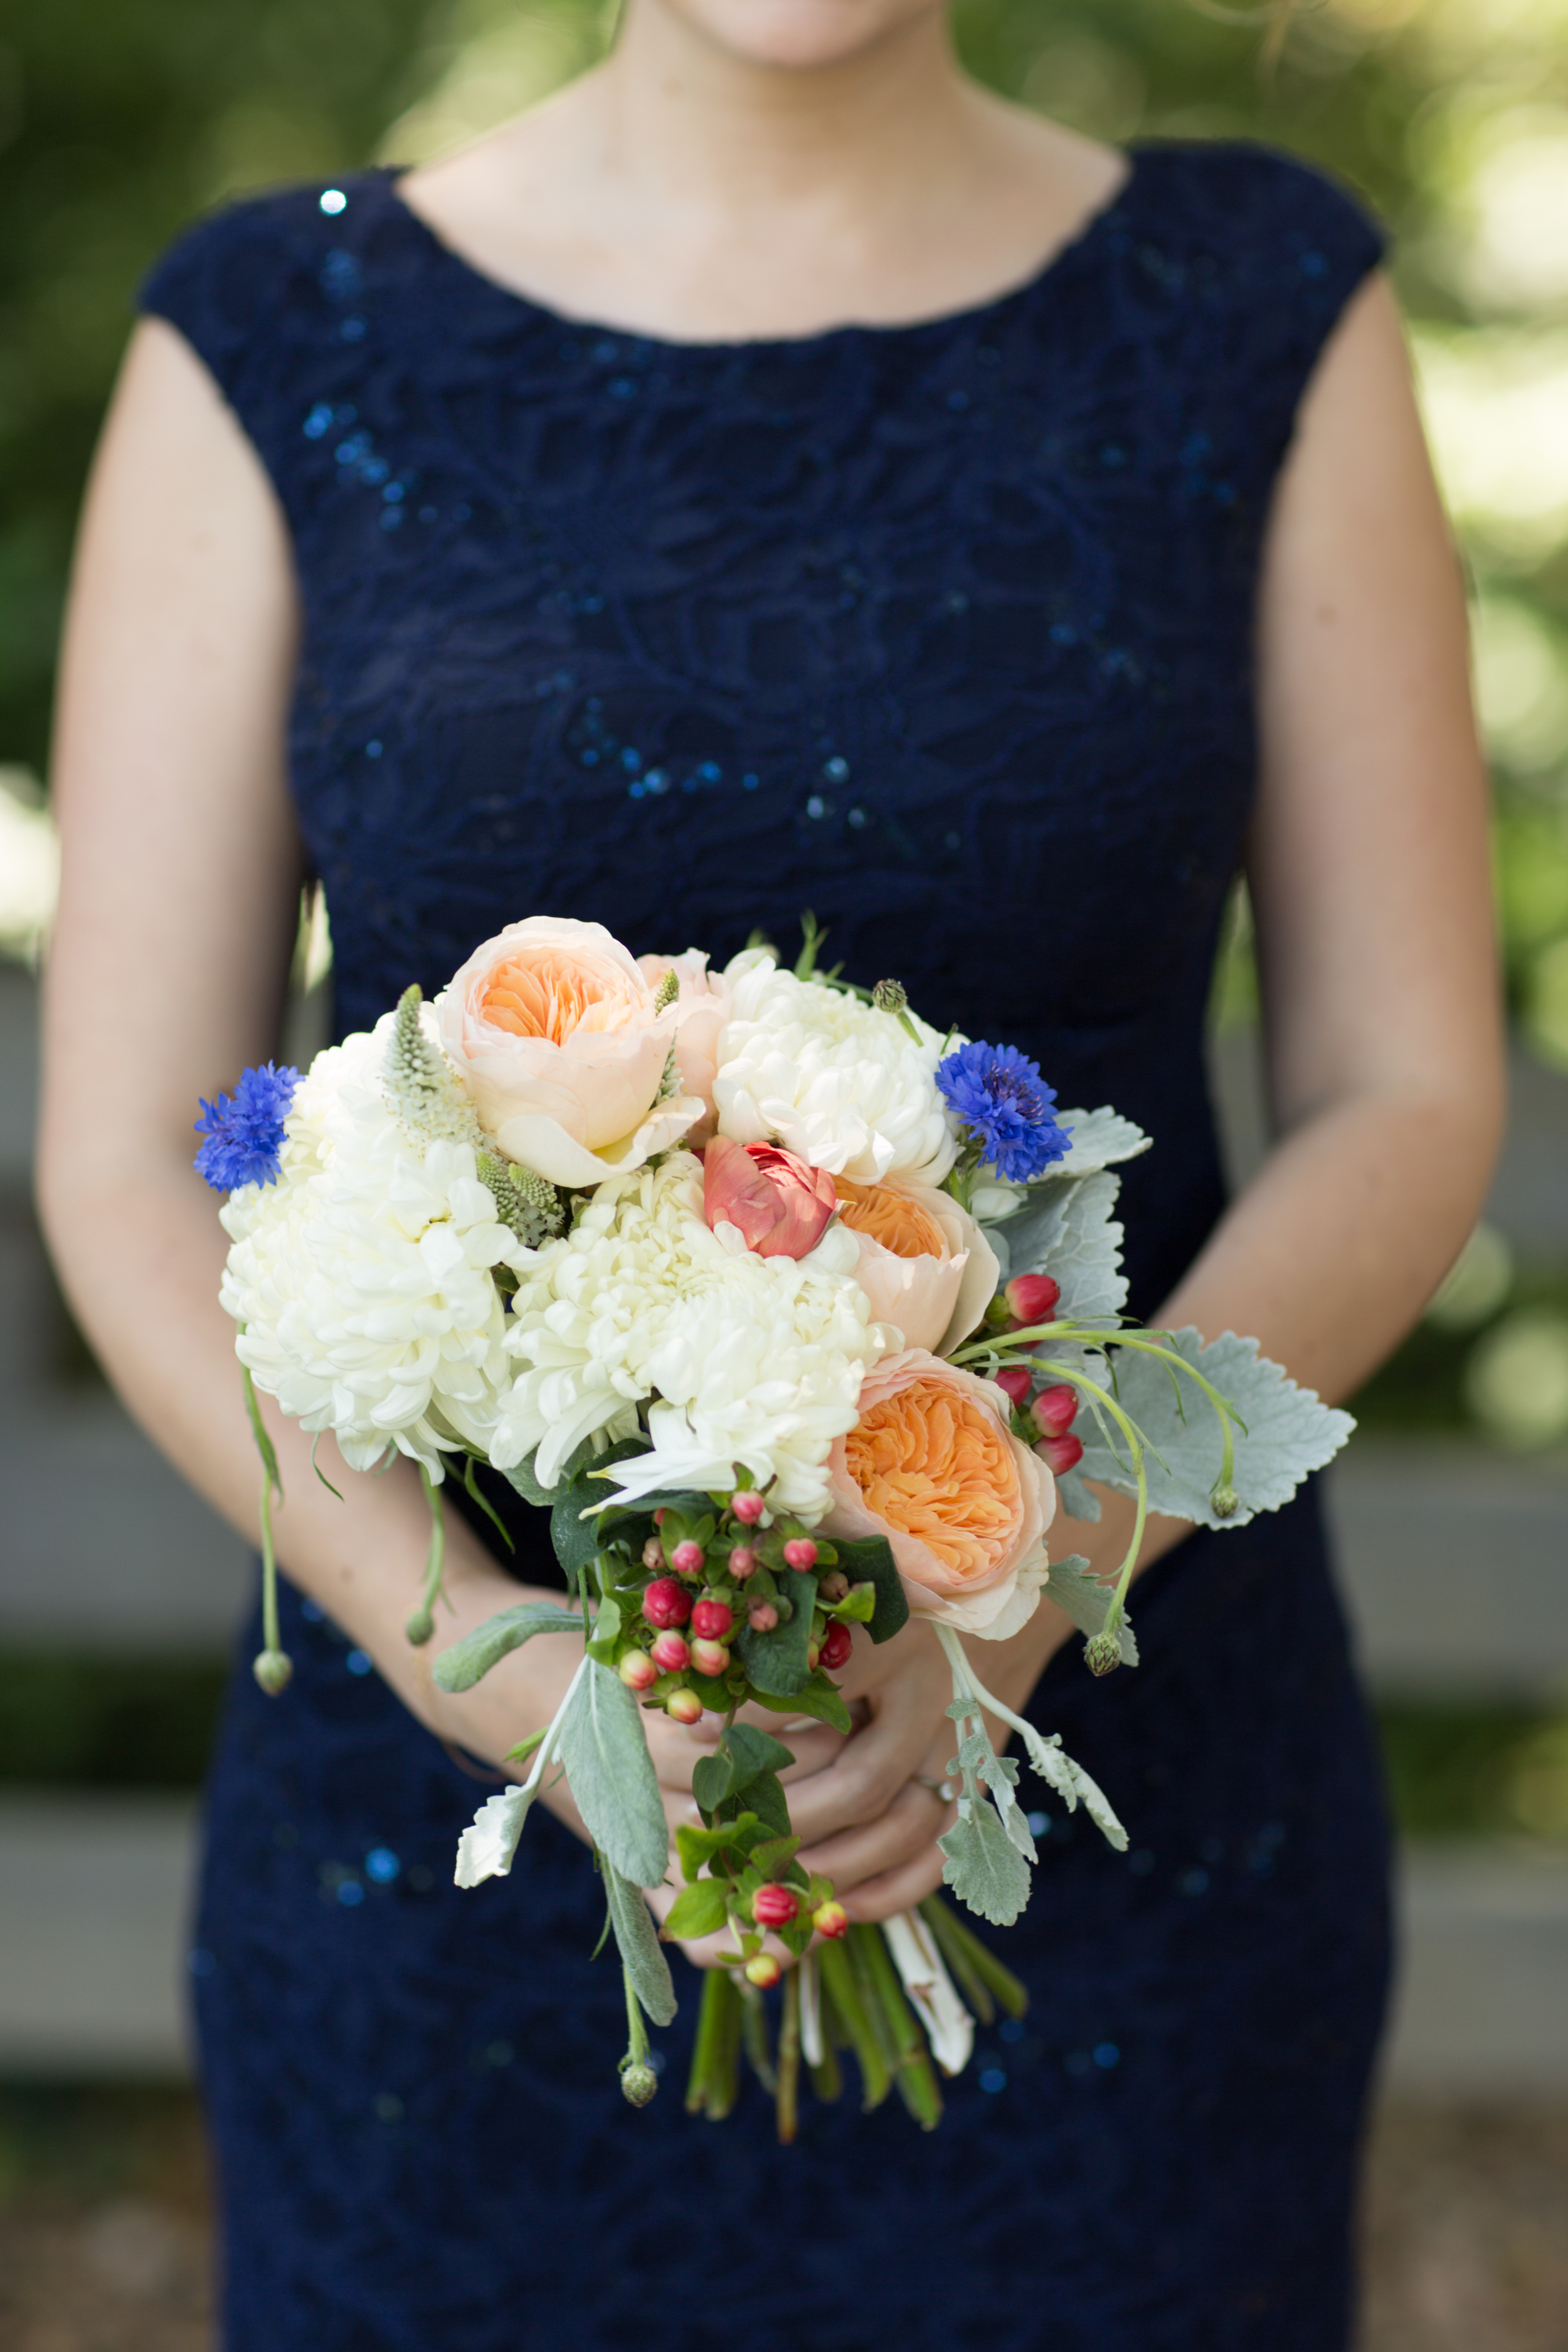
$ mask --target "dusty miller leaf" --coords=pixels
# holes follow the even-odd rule
[[[945,1856],[943,1881],[967,1906],[994,1926],[1011,1926],[1026,1907],[1030,1891],[1030,1866],[1012,1843],[998,1815],[989,1801],[961,1801],[960,1819],[938,1842]]]
[[[619,1951],[639,2003],[656,2026],[668,2026],[676,2016],[678,2005],[668,1959],[641,1893],[601,1856],[611,1922]]]
[[[1098,1523],[1101,1516],[1101,1507],[1099,1499],[1087,1486],[1079,1470],[1056,1473],[1056,1486],[1061,1510],[1073,1519],[1091,1524]]]
[[[1079,1177],[1102,1171],[1113,1163],[1136,1157],[1151,1149],[1152,1139],[1132,1122],[1105,1105],[1093,1111],[1059,1110],[1054,1114],[1058,1123],[1070,1131],[1071,1142],[1068,1153],[1050,1170],[1052,1177]]]
[[[438,1688],[451,1695],[471,1689],[499,1661],[535,1634],[568,1632],[582,1635],[585,1628],[582,1615],[552,1602],[528,1602],[500,1612],[437,1657],[431,1673]]]
[[[1128,1288],[1121,1272],[1122,1228],[1111,1216],[1119,1192],[1119,1179],[1105,1172],[1081,1177],[1057,1178],[1034,1189],[1026,1206],[992,1230],[1005,1242],[1010,1273],[1047,1272],[1060,1285],[1061,1296],[1056,1317],[1079,1322],[1110,1323],[1122,1313]]]
[[[616,1674],[591,1659],[561,1725],[556,1751],[564,1766],[573,1795],[599,1851],[621,1874],[637,1886],[657,1887],[665,1877],[668,1863],[668,1829],[637,1700]]]
[[[1079,1555],[1050,1562],[1046,1595],[1068,1615],[1077,1628],[1090,1639],[1103,1629],[1112,1599],[1112,1591],[1089,1573],[1088,1561]],[[1139,1654],[1131,1628],[1123,1615],[1119,1630],[1121,1664],[1135,1666],[1139,1662]]]
[[[1247,1430],[1236,1427],[1233,1479],[1240,1507],[1226,1521],[1215,1517],[1208,1497],[1221,1469],[1221,1430],[1216,1413],[1196,1385],[1178,1372],[1181,1408],[1166,1365],[1129,1349],[1115,1351],[1119,1399],[1130,1417],[1163,1459],[1146,1458],[1150,1508],[1211,1528],[1239,1527],[1261,1511],[1276,1509],[1287,1502],[1305,1477],[1331,1459],[1353,1431],[1353,1421],[1290,1381],[1281,1368],[1259,1355],[1258,1342],[1227,1333],[1205,1346],[1190,1326],[1164,1343],[1199,1369],[1234,1408]],[[1085,1447],[1079,1473],[1130,1495],[1136,1486],[1100,1433],[1079,1419]]]

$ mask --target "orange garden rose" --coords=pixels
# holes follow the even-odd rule
[[[890,1545],[912,1609],[960,1629],[997,1637],[1026,1621],[1045,1576],[1044,1533],[1055,1512],[1055,1484],[1044,1465],[1011,1433],[1009,1401],[998,1387],[921,1349],[908,1349],[871,1368],[861,1384],[858,1426],[834,1444],[828,1468],[834,1504],[825,1523],[827,1533],[851,1538],[882,1534]]]
[[[504,1155],[561,1185],[584,1188],[638,1167],[682,1137],[704,1111],[700,1099],[683,1095],[661,1101],[659,1095],[679,1019],[676,1007],[656,1013],[653,989],[637,962],[602,925],[540,916],[511,925],[476,951],[436,1002],[443,1040],[483,1123]]]
[[[835,1178],[842,1223],[855,1234],[860,1252],[856,1276],[869,1300],[874,1319],[898,1327],[904,1347],[941,1354],[958,1346],[979,1324],[999,1281],[998,1263],[979,1228],[959,1203],[941,1189],[893,1182],[863,1185]]]

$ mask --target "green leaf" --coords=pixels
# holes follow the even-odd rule
[[[900,1630],[910,1615],[907,1596],[889,1545],[885,1538],[870,1538],[851,1541],[840,1540],[837,1546],[838,1566],[853,1584],[868,1581],[874,1587],[874,1608],[868,1622],[873,1642],[880,1644]]]
[[[962,1802],[960,1819],[938,1842],[945,1856],[943,1881],[967,1906],[995,1926],[1011,1926],[1026,1908],[1030,1890],[1030,1866],[1014,1844],[990,1802],[973,1803],[966,1800]]]
[[[1125,1306],[1128,1286],[1121,1272],[1122,1227],[1111,1218],[1119,1192],[1119,1179],[1108,1173],[1055,1176],[1031,1190],[1026,1205],[986,1232],[994,1247],[999,1237],[1005,1249],[1005,1267],[1010,1276],[1030,1272],[1047,1272],[1060,1285],[1061,1296],[1055,1316],[1059,1319],[1104,1324],[1118,1318]]]
[[[663,1931],[667,1940],[694,1939],[718,1932],[724,1927],[728,1915],[724,1883],[710,1878],[699,1880],[682,1889],[667,1916]]]
[[[1056,1487],[1061,1509],[1069,1517],[1081,1522],[1097,1525],[1101,1516],[1100,1501],[1085,1483],[1079,1470],[1056,1473]]]
[[[714,1754],[700,1759],[693,1769],[693,1795],[701,1811],[712,1816],[731,1792],[733,1778],[733,1766],[731,1758],[721,1750]]]
[[[619,1950],[638,2001],[655,2025],[668,2026],[677,2015],[678,2004],[668,1963],[642,1894],[602,1857],[610,1918]]]
[[[1200,1370],[1230,1403],[1247,1429],[1236,1428],[1233,1481],[1240,1507],[1227,1520],[1215,1517],[1208,1497],[1221,1470],[1221,1431],[1218,1417],[1196,1383],[1179,1373],[1181,1410],[1165,1363],[1126,1348],[1114,1351],[1120,1402],[1163,1460],[1146,1459],[1150,1508],[1211,1528],[1238,1528],[1258,1513],[1282,1507],[1310,1473],[1325,1466],[1355,1427],[1349,1414],[1325,1407],[1312,1391],[1297,1387],[1279,1367],[1259,1354],[1258,1341],[1227,1334],[1206,1345],[1190,1326],[1163,1343]],[[1079,1417],[1086,1448],[1079,1470],[1122,1493],[1135,1492],[1135,1483],[1087,1417]]]
[[[500,1536],[510,1552],[515,1552],[515,1542],[494,1507],[479,1488],[476,1480],[474,1458],[470,1455],[464,1459],[463,1480],[464,1489],[469,1497],[484,1513]]]
[[[805,1717],[824,1722],[847,1737],[852,1729],[852,1718],[837,1687],[820,1670],[802,1688],[786,1696],[778,1696],[761,1690],[754,1691],[755,1702],[773,1712]]]
[[[749,1857],[750,1865],[759,1872],[764,1879],[778,1879],[801,1845],[802,1839],[794,1833],[778,1835],[763,1841],[753,1847]]]
[[[689,1882],[697,1877],[702,1866],[717,1854],[727,1850],[745,1854],[763,1834],[766,1826],[750,1811],[733,1821],[710,1829],[684,1823],[676,1830],[676,1841],[684,1875]]]
[[[747,1785],[746,1799],[748,1808],[758,1819],[760,1827],[780,1835],[789,1834],[791,1826],[787,1798],[778,1776],[770,1772],[758,1775]]]
[[[843,1600],[831,1605],[829,1614],[846,1622],[871,1623],[877,1604],[876,1586],[868,1580],[855,1586]]]
[[[591,1439],[576,1451],[568,1465],[570,1479],[552,1494],[551,1535],[557,1558],[569,1579],[594,1559],[606,1538],[598,1515],[584,1519],[584,1512],[597,1513],[608,1491],[593,1472],[647,1448],[641,1437],[622,1439],[595,1453]]]
[[[792,1751],[760,1727],[739,1722],[730,1725],[723,1735],[722,1748],[732,1759],[733,1773],[731,1793],[738,1795],[748,1789],[752,1781],[763,1772],[777,1774],[795,1761]]]
[[[502,1611],[436,1657],[432,1675],[438,1688],[451,1695],[472,1688],[501,1659],[537,1633],[571,1633],[581,1635],[585,1628],[582,1615],[552,1602],[528,1602]]]
[[[505,1470],[503,1474],[514,1489],[535,1507],[548,1507],[553,1503],[561,1490],[559,1484],[555,1488],[547,1489],[541,1486],[534,1473],[534,1454],[531,1454],[521,1461]]]
[[[1075,1554],[1061,1560],[1051,1560],[1045,1596],[1066,1612],[1079,1630],[1090,1639],[1103,1630],[1113,1595],[1111,1590],[1090,1574],[1088,1559]],[[1123,1616],[1118,1629],[1122,1664],[1134,1666],[1140,1662],[1137,1645],[1131,1625]]]
[[[668,1828],[637,1703],[616,1674],[591,1659],[561,1727],[557,1748],[574,1796],[595,1844],[612,1865],[637,1886],[653,1887],[664,1881],[668,1866]]]
[[[770,1632],[757,1633],[745,1623],[738,1634],[736,1647],[755,1692],[764,1697],[793,1697],[806,1683],[810,1672],[806,1661],[816,1585],[815,1573],[784,1570],[774,1575],[780,1592],[793,1604],[793,1614]]]
[[[622,1612],[619,1603],[613,1599],[607,1598],[602,1601],[594,1621],[594,1635],[587,1645],[589,1654],[607,1665],[614,1664],[614,1650],[622,1628]]]

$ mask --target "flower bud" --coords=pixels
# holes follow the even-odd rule
[[[784,1559],[788,1567],[797,1571],[807,1571],[815,1566],[817,1559],[817,1548],[811,1538],[803,1537],[790,1539],[783,1547]]]
[[[277,1650],[263,1650],[253,1662],[253,1671],[257,1683],[268,1696],[278,1696],[286,1688],[292,1676],[292,1663],[286,1654]]]
[[[658,1537],[650,1537],[642,1549],[641,1559],[644,1566],[656,1571],[662,1570],[667,1564],[663,1545]]]
[[[1210,1506],[1216,1517],[1226,1520],[1233,1517],[1239,1507],[1239,1496],[1234,1486],[1226,1483],[1217,1483],[1210,1494]]]
[[[624,2097],[635,2107],[643,2107],[650,2102],[658,2091],[658,2077],[651,2067],[639,2062],[629,2061],[623,2063],[620,2073],[620,2084]]]
[[[704,1557],[701,1546],[689,1538],[678,1544],[669,1556],[670,1567],[680,1574],[689,1576],[700,1573],[704,1567]]]
[[[638,1693],[647,1691],[658,1679],[658,1671],[650,1656],[640,1650],[632,1650],[620,1660],[617,1670],[620,1678],[628,1688]]]
[[[653,1513],[654,1523],[656,1527],[661,1528],[667,1516],[667,1511],[665,1507],[661,1507]]]
[[[765,1507],[763,1496],[754,1490],[740,1490],[731,1496],[731,1508],[735,1517],[746,1525],[756,1525],[762,1517]]]
[[[687,1687],[679,1687],[670,1693],[666,1702],[666,1709],[670,1717],[686,1726],[693,1725],[700,1719],[703,1711],[701,1702],[697,1694]]]
[[[1047,1321],[1053,1316],[1060,1297],[1060,1286],[1050,1276],[1038,1274],[1026,1274],[1013,1277],[1004,1287],[1003,1297],[1015,1325],[1019,1328]]]
[[[1041,1439],[1035,1444],[1034,1450],[1045,1462],[1055,1477],[1073,1469],[1081,1458],[1084,1449],[1080,1440],[1069,1433],[1056,1438]]]
[[[706,1676],[716,1677],[725,1673],[731,1664],[731,1652],[723,1643],[714,1640],[699,1639],[691,1646],[691,1662],[696,1670]]]
[[[836,1900],[830,1899],[821,1904],[812,1914],[812,1926],[817,1934],[828,1939],[836,1939],[846,1936],[850,1922],[845,1907]]]
[[[1032,1419],[1040,1436],[1048,1439],[1058,1439],[1066,1434],[1075,1420],[1079,1408],[1079,1394],[1070,1384],[1061,1383],[1044,1389],[1036,1398],[1030,1410]]]
[[[752,1899],[752,1915],[757,1926],[764,1927],[781,1927],[789,1925],[796,1916],[800,1907],[799,1896],[788,1887],[775,1883],[768,1883],[758,1888]]]
[[[854,1647],[850,1627],[841,1621],[834,1621],[826,1629],[820,1648],[820,1664],[829,1672],[837,1671],[847,1663]]]
[[[694,1635],[708,1641],[721,1641],[729,1635],[734,1625],[734,1613],[726,1602],[704,1598],[697,1602],[692,1612],[691,1625]]]
[[[742,1581],[755,1571],[758,1564],[757,1553],[751,1548],[746,1546],[735,1546],[730,1552],[727,1564],[729,1572],[737,1581]]]
[[[807,1641],[806,1660],[808,1673],[816,1673],[820,1661],[820,1642],[815,1637]]]
[[[1022,1411],[1027,1404],[1033,1376],[1026,1366],[1018,1365],[1003,1368],[993,1376],[996,1385],[1004,1390],[1015,1408]]]
[[[770,1602],[761,1601],[751,1603],[748,1612],[748,1620],[751,1631],[757,1633],[765,1633],[775,1629],[779,1622],[778,1610]]]
[[[1121,1664],[1121,1651],[1119,1640],[1114,1633],[1103,1630],[1086,1643],[1084,1653],[1085,1662],[1092,1675],[1103,1677]]]
[[[783,1974],[781,1964],[771,1955],[764,1952],[759,1954],[745,1966],[744,1974],[752,1984],[761,1990],[769,1990],[779,1982]]]
[[[895,979],[888,978],[878,982],[872,991],[872,1003],[877,1010],[893,1014],[906,1011],[908,1004],[908,994],[902,984]]]
[[[841,1601],[847,1597],[850,1589],[848,1579],[842,1570],[835,1569],[827,1572],[818,1582],[818,1598],[822,1602],[830,1603]]]
[[[409,1616],[405,1624],[405,1636],[412,1646],[422,1647],[430,1641],[434,1632],[434,1616],[428,1606],[423,1606]]]
[[[672,1579],[665,1578],[652,1582],[644,1591],[641,1612],[647,1622],[659,1630],[679,1627],[686,1622],[691,1612],[691,1600],[685,1589]]]
[[[652,1645],[651,1659],[659,1674],[681,1673],[690,1662],[690,1652],[687,1642],[678,1631],[668,1630],[659,1633]]]

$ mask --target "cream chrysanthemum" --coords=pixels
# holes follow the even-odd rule
[[[752,954],[729,968],[734,1010],[720,1043],[713,1090],[720,1132],[742,1143],[775,1141],[811,1164],[865,1185],[892,1179],[933,1187],[949,1171],[957,1154],[957,1131],[936,1087],[935,1073],[947,1040],[910,1013],[919,1044],[896,1018],[826,982],[800,980],[765,956]]]
[[[536,1449],[534,1475],[548,1487],[584,1438],[630,1436],[647,1402],[651,1451],[613,1466],[614,1486],[632,1495],[670,1485],[728,1486],[737,1472],[773,1488],[778,1507],[810,1516],[827,1505],[826,1460],[834,1440],[853,1426],[861,1376],[884,1344],[852,1273],[857,1255],[848,1236],[832,1233],[806,1259],[761,1258],[709,1230],[703,1217],[700,1167],[689,1153],[675,1152],[659,1166],[601,1186],[571,1234],[525,1256],[506,1346],[523,1368],[498,1415],[490,1458],[508,1468]]]
[[[437,1140],[419,1152],[387,1098],[382,1075],[395,1015],[317,1057],[291,1106],[278,1183],[235,1191],[220,1213],[232,1243],[220,1295],[226,1311],[245,1327],[236,1348],[258,1386],[310,1432],[332,1431],[352,1467],[372,1469],[393,1444],[441,1476],[440,1447],[460,1438],[484,1448],[509,1372],[502,1347],[505,1316],[490,1269],[526,1255],[500,1223],[467,1142]]]

